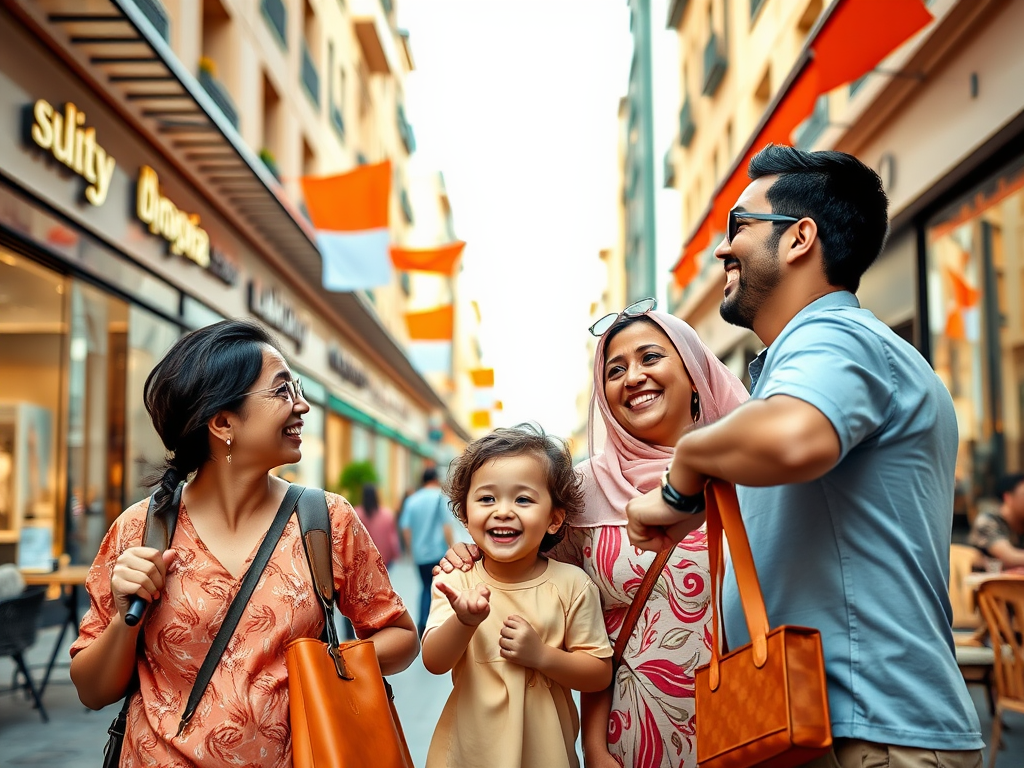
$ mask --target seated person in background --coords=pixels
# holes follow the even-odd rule
[[[1024,474],[1019,473],[1001,477],[996,486],[996,494],[1000,504],[999,509],[979,513],[970,532],[968,542],[988,557],[1001,561],[1003,569],[1024,568]]]

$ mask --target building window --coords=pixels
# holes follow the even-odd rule
[[[997,175],[961,197],[927,223],[926,234],[928,328],[933,366],[951,393],[957,414],[960,444],[956,472],[956,512],[974,517],[979,499],[992,496],[995,480],[1003,473],[1024,471],[1024,219],[1024,157],[1020,157]]]
[[[287,13],[286,8],[282,0],[261,0],[261,13],[274,35],[282,49],[287,50]]]

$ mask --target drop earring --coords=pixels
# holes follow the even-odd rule
[[[231,448],[231,441],[230,437],[226,440],[227,452],[226,460],[229,465],[232,461]]]
[[[700,416],[700,402],[699,393],[694,389],[691,400],[691,417],[693,422],[696,423]]]

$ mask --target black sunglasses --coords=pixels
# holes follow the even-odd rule
[[[749,220],[796,223],[800,218],[785,215],[769,213],[761,213],[742,211],[735,209],[731,209],[728,214],[727,237],[727,241],[731,243],[738,231],[739,220]]]

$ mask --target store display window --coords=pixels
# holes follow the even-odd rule
[[[972,520],[980,504],[991,498],[995,481],[1002,473],[1024,471],[1024,439],[1021,422],[1024,411],[1024,156],[980,186],[960,198],[930,221],[926,231],[927,253],[928,318],[933,366],[951,393],[956,411],[960,438],[956,479],[956,513]]]

